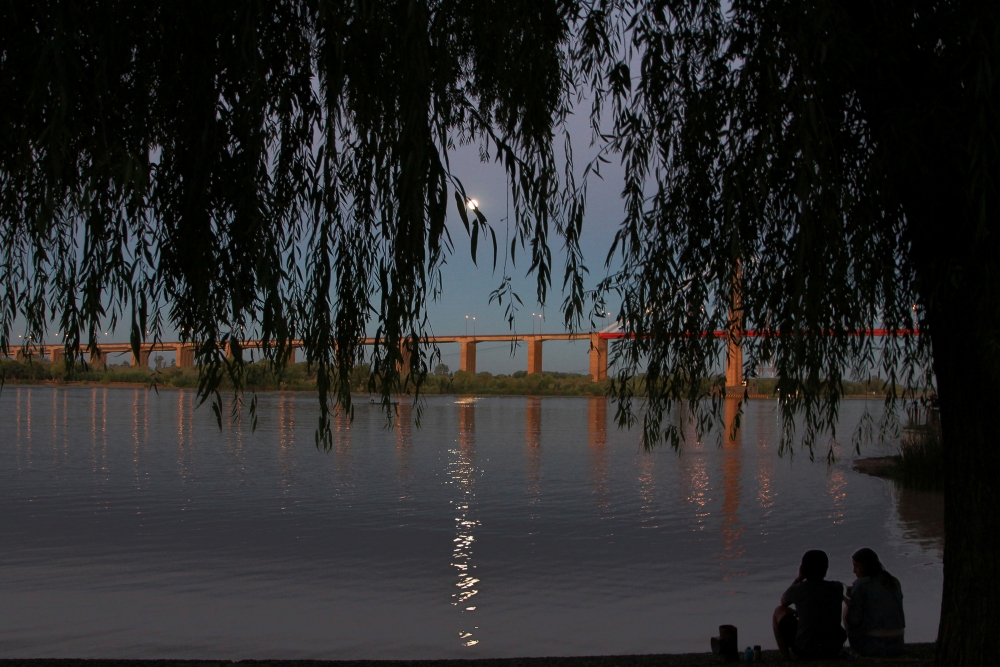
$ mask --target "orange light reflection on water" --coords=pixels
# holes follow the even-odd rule
[[[724,408],[722,471],[722,479],[723,495],[721,512],[722,518],[720,533],[722,540],[722,551],[719,563],[723,570],[723,581],[730,581],[736,578],[746,576],[747,572],[739,569],[736,561],[744,555],[745,549],[742,539],[744,528],[740,518],[740,508],[742,496],[742,436],[739,421],[739,399],[727,399]]]
[[[542,469],[541,428],[542,405],[541,398],[535,397],[527,397],[525,407],[526,419],[525,442],[526,472],[526,489],[528,498],[529,518],[533,520],[539,518],[537,513],[542,491],[542,484],[541,473]]]
[[[412,443],[412,427],[413,423],[412,404],[404,400],[397,405],[396,422],[396,439],[397,475],[400,485],[399,498],[401,502],[412,501],[413,497],[411,489],[413,448]]]
[[[594,495],[599,514],[606,515],[610,513],[611,503],[610,468],[608,457],[607,430],[607,399],[603,397],[591,397],[588,401],[588,428],[590,459],[590,465]]]

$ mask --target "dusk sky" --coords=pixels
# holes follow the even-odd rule
[[[500,283],[503,273],[500,255],[496,271],[492,271],[492,245],[486,238],[480,241],[478,267],[470,257],[470,240],[450,200],[448,226],[455,249],[442,271],[444,291],[441,299],[428,305],[433,332],[442,335],[464,334],[468,315],[470,334],[473,330],[472,317],[476,318],[475,331],[480,334],[503,334],[511,332],[505,317],[506,307],[488,303],[490,294]],[[624,172],[614,160],[602,166],[601,178],[590,176],[586,214],[581,242],[587,268],[586,289],[593,289],[606,275],[605,260],[615,233],[624,215],[621,193]],[[450,157],[452,170],[464,185],[469,196],[475,198],[488,221],[496,229],[499,245],[503,248],[507,208],[505,175],[502,166],[492,161],[485,163],[480,160],[478,144],[459,147]],[[517,264],[510,269],[516,291],[523,302],[516,315],[516,333],[532,333],[532,313],[542,313],[542,307],[537,303],[535,276],[526,276],[530,261],[530,250],[518,247]],[[544,344],[543,370],[585,374],[589,372],[589,341],[552,341]],[[560,307],[564,297],[561,287],[564,268],[563,242],[552,226],[549,238],[552,255],[552,286],[548,294],[542,331],[552,333],[565,331]],[[527,368],[527,350],[522,347],[511,353],[510,344],[483,343],[477,346],[477,371],[509,374]],[[573,136],[577,179],[597,149],[589,145],[590,129],[586,115],[571,117],[567,127]],[[441,346],[442,360],[453,371],[459,368],[459,345],[447,344]],[[120,323],[115,331],[108,330],[105,342],[128,342],[128,323]],[[57,329],[53,325],[47,343],[58,342]],[[174,340],[177,336],[171,327],[164,331],[165,340]],[[613,321],[619,303],[609,301]],[[558,157],[562,155],[562,136],[556,139]],[[368,331],[373,335],[378,323],[373,321]],[[112,356],[111,363],[122,363],[126,357],[119,359]],[[585,101],[579,106],[586,111],[590,104]],[[163,355],[170,360],[174,355],[168,352]]]
[[[469,238],[452,204],[449,210],[449,228],[456,249],[443,270],[444,295],[442,299],[429,305],[432,325],[437,334],[465,333],[465,315],[477,317],[476,332],[480,334],[501,334],[510,332],[505,316],[505,308],[489,303],[489,295],[501,282],[502,266],[492,273],[492,246],[486,241],[480,240],[480,259],[478,268],[471,260]],[[605,260],[615,233],[624,215],[622,196],[623,171],[614,160],[602,166],[603,180],[590,176],[587,209],[581,242],[589,275],[585,286],[590,290],[606,275]],[[478,146],[462,146],[451,158],[453,171],[464,184],[469,195],[477,200],[482,211],[497,231],[498,243],[503,244],[506,193],[503,167],[495,162],[480,162]],[[588,373],[589,342],[545,342],[543,357],[544,371]],[[516,267],[511,271],[516,291],[524,302],[517,315],[516,328],[518,333],[532,333],[531,313],[542,310],[537,302],[534,276],[526,277],[531,257],[519,248]],[[564,330],[560,306],[564,297],[561,289],[564,257],[562,242],[552,229],[550,240],[553,255],[552,284],[545,310],[544,332],[560,332]],[[527,368],[527,350],[519,348],[512,359],[509,345],[485,343],[477,347],[477,371],[508,374]],[[588,146],[590,133],[586,115],[570,117],[569,129],[574,138],[574,159],[578,178],[587,162],[596,154],[596,148]],[[441,349],[443,362],[453,370],[458,368],[459,354],[458,345],[443,345]],[[617,312],[617,302],[611,302],[612,319]],[[563,142],[560,138],[557,142],[561,156]],[[585,101],[579,108],[586,110],[590,105]]]

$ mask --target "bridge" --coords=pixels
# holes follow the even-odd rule
[[[476,345],[485,342],[525,343],[528,351],[527,370],[529,374],[542,373],[543,344],[547,341],[566,341],[589,340],[589,371],[593,382],[601,382],[607,379],[609,341],[622,339],[630,335],[617,331],[604,330],[584,333],[510,334],[442,336],[438,335],[427,337],[426,342],[434,344],[460,344],[460,370],[476,374]],[[100,343],[96,355],[85,352],[90,365],[100,368],[106,367],[108,355],[129,353],[132,367],[148,367],[149,357],[153,351],[175,352],[177,367],[188,368],[195,366],[195,344],[188,342],[159,342],[141,345],[137,356],[129,343]],[[725,369],[727,392],[739,391],[743,384],[743,361],[741,339],[768,336],[779,336],[781,332],[746,330],[731,336],[727,330],[701,334],[728,339]],[[36,344],[16,349],[16,358],[20,359],[30,355],[57,361],[63,360],[65,351],[63,345],[40,345]],[[865,335],[875,337],[909,334],[920,335],[918,330],[904,330],[871,329],[848,332],[848,335]],[[239,343],[241,349],[260,349],[265,346],[260,340],[246,340]],[[287,363],[295,363],[296,349],[303,346],[302,340],[292,340],[290,346],[292,351]],[[363,345],[374,345],[377,339],[365,338]]]
[[[543,343],[547,341],[566,341],[587,340],[590,344],[590,374],[596,383],[607,378],[607,365],[608,341],[618,336],[604,332],[583,333],[513,334],[482,335],[430,336],[425,340],[432,344],[460,344],[460,370],[476,374],[476,346],[480,343],[525,343],[528,351],[527,372],[533,374],[542,372]],[[128,354],[132,367],[148,367],[150,354],[154,352],[172,352],[176,354],[177,367],[188,368],[195,366],[195,344],[190,342],[158,342],[141,345],[137,356],[129,343],[102,343],[98,345],[96,355],[84,350],[84,355],[91,366],[104,368],[110,355]],[[63,345],[34,345],[17,348],[14,358],[21,359],[33,356],[59,362],[64,358],[65,350]],[[239,347],[245,350],[261,349],[264,345],[262,341],[256,340],[240,341]],[[288,363],[295,363],[297,348],[303,347],[303,340],[294,340],[290,342],[291,352]],[[375,345],[375,338],[365,338],[363,345]]]

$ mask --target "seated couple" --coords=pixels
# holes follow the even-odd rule
[[[824,580],[830,563],[827,554],[819,550],[808,551],[803,555],[798,576],[782,596],[780,605],[774,612],[773,627],[779,650],[786,659],[817,659],[838,657],[842,649],[845,639],[849,639],[851,648],[862,656],[886,656],[899,654],[903,647],[905,625],[902,602],[903,597],[899,581],[888,573],[873,550],[865,548],[856,552],[852,557],[854,572],[857,578],[844,595],[844,586],[841,582]]]

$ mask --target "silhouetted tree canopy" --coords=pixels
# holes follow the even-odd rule
[[[24,317],[27,336],[40,341],[55,318],[71,356],[97,344],[99,332],[122,321],[130,328],[133,346],[173,328],[199,345],[203,397],[215,391],[226,372],[238,382],[241,355],[237,343],[251,334],[268,342],[267,357],[281,362],[291,340],[303,340],[307,360],[319,368],[325,432],[328,391],[350,408],[348,374],[361,357],[359,342],[373,318],[378,324],[372,383],[390,392],[400,385],[401,346],[416,349],[426,327],[426,302],[440,290],[440,267],[452,244],[444,219],[454,197],[475,249],[489,229],[481,212],[467,213],[461,184],[448,166],[448,152],[458,142],[486,142],[511,176],[520,242],[528,241],[542,299],[550,276],[549,227],[560,226],[562,188],[556,171],[554,129],[568,109],[570,59],[566,52],[578,6],[553,2],[458,3],[238,2],[214,3],[76,2],[3,3],[0,156],[0,205],[4,222],[0,346],[7,352],[14,318]],[[418,386],[428,370],[426,355],[414,354],[404,382]],[[234,363],[224,359],[227,344],[234,350]],[[576,248],[575,229],[563,235]]]
[[[940,664],[984,664],[999,657],[1000,570],[988,544],[998,527],[1000,452],[992,422],[1000,390],[997,207],[1000,10],[995,2],[814,0],[707,2],[684,0],[219,1],[210,2],[3,2],[0,17],[0,300],[0,349],[9,351],[15,318],[38,340],[55,320],[71,357],[94,345],[105,323],[128,325],[134,346],[174,328],[199,345],[203,398],[214,393],[227,373],[238,387],[242,361],[238,342],[250,333],[269,342],[265,355],[280,364],[296,339],[320,375],[321,437],[327,437],[328,396],[350,409],[350,370],[363,359],[360,344],[370,323],[377,327],[370,382],[384,394],[419,387],[436,359],[424,344],[427,304],[442,291],[440,268],[453,247],[445,215],[455,205],[476,257],[527,252],[541,302],[549,295],[554,234],[567,256],[560,281],[566,325],[579,328],[617,294],[625,333],[614,384],[622,422],[633,420],[630,377],[645,371],[647,441],[679,435],[664,414],[676,401],[699,398],[696,389],[717,372],[726,341],[699,332],[751,330],[761,335],[741,337],[749,370],[768,359],[780,376],[785,424],[803,414],[807,443],[835,425],[841,379],[874,371],[909,388],[937,383],[947,456],[947,549]],[[625,172],[622,224],[607,260],[611,273],[596,292],[585,292],[579,239],[586,206],[586,183],[603,160],[620,160]],[[503,166],[513,200],[515,237],[500,249],[482,211],[470,211],[448,153],[466,141]],[[576,166],[565,142],[565,120],[571,111],[590,114],[600,158]],[[506,274],[495,296],[515,300]],[[867,332],[876,327],[898,332],[882,341]],[[712,406],[694,403],[697,414],[710,417]]]

